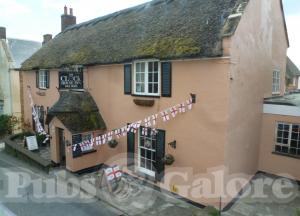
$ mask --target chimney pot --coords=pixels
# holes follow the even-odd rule
[[[70,8],[70,14],[68,15],[66,11],[67,9],[66,5],[65,8],[65,14],[61,15],[61,31],[63,31],[70,26],[77,24],[76,23],[76,16],[73,15],[73,8]]]
[[[2,39],[6,40],[6,28],[4,27],[0,27],[0,39]]]
[[[64,15],[67,15],[67,9],[68,9],[66,5],[64,7]]]
[[[50,41],[51,39],[52,41],[52,34],[46,34],[44,35],[43,36],[43,41],[42,45],[44,45]]]

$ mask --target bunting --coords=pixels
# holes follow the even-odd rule
[[[193,102],[192,97],[184,102],[178,104],[158,113],[150,115],[142,120],[132,123],[117,129],[112,130],[105,134],[96,137],[88,141],[83,142],[72,147],[74,152],[78,145],[83,150],[89,150],[93,148],[94,142],[97,146],[106,144],[108,142],[114,139],[119,139],[122,137],[127,136],[128,132],[136,133],[142,125],[144,126],[142,129],[142,135],[147,136],[149,133],[153,136],[157,134],[158,132],[155,126],[158,120],[159,114],[164,123],[170,121],[170,114],[175,119],[179,112],[181,114],[186,113],[187,110],[192,110],[193,106]]]

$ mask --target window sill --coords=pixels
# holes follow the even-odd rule
[[[75,156],[73,156],[73,159],[77,158],[90,154],[97,152],[97,150],[93,149],[88,151],[83,152],[79,155]]]
[[[272,154],[276,155],[283,156],[296,159],[300,159],[300,156],[290,154],[277,152],[273,151]]]
[[[154,96],[156,95],[143,95],[135,94],[131,94],[131,96],[138,97],[152,98],[160,98],[161,96],[160,95]]]

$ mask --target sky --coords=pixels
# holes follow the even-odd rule
[[[63,8],[66,4],[67,7],[72,7],[77,18],[77,23],[79,23],[104,15],[126,8],[140,4],[150,0],[0,0],[0,26],[7,27],[7,37],[41,41],[44,34],[50,34],[57,35],[60,31],[60,17],[63,12]],[[297,65],[300,69],[300,0],[283,0],[290,43],[290,47],[288,51],[288,55]]]

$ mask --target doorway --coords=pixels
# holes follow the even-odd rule
[[[64,129],[58,128],[57,129],[58,136],[59,152],[60,164],[63,166],[65,166],[66,162],[65,145],[64,133]]]

